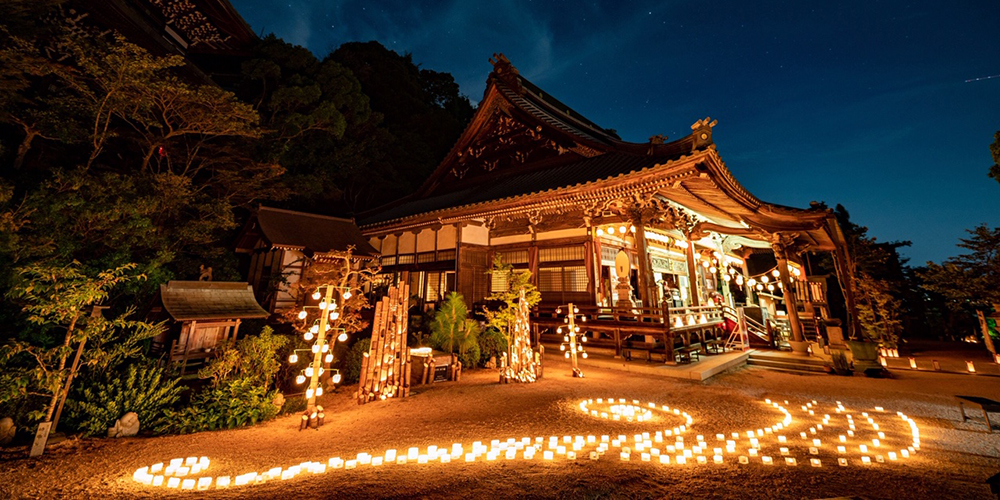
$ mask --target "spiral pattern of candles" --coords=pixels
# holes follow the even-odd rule
[[[920,433],[915,421],[900,411],[893,415],[879,407],[858,413],[848,409],[838,401],[830,413],[821,413],[817,401],[810,401],[792,412],[788,401],[779,402],[766,399],[763,403],[783,416],[781,420],[767,427],[715,434],[690,436],[694,418],[685,411],[667,406],[619,398],[597,398],[581,401],[577,407],[583,414],[598,420],[634,422],[638,424],[677,424],[631,435],[574,435],[509,438],[440,447],[433,445],[427,448],[389,449],[378,454],[360,453],[351,458],[334,457],[316,462],[310,461],[285,467],[275,466],[260,472],[249,472],[236,476],[198,476],[209,468],[210,460],[206,456],[179,458],[139,468],[132,475],[133,480],[147,486],[197,491],[254,485],[277,480],[290,480],[304,474],[318,474],[361,467],[399,466],[408,464],[493,462],[503,460],[536,460],[545,461],[612,458],[622,461],[639,461],[678,466],[725,463],[797,466],[801,463],[820,469],[827,462],[843,466],[858,465],[869,466],[911,458],[920,448]]]

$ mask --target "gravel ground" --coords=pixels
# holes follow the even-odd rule
[[[567,364],[550,356],[544,378],[532,385],[498,385],[495,373],[484,370],[464,373],[461,383],[445,383],[419,389],[410,398],[356,406],[348,388],[323,396],[328,423],[319,430],[297,431],[297,417],[291,416],[246,429],[151,438],[69,440],[53,447],[40,459],[9,458],[0,463],[0,498],[118,498],[204,495],[223,498],[427,497],[722,498],[816,498],[846,496],[873,498],[990,498],[986,478],[1000,471],[1000,433],[987,434],[981,420],[962,423],[951,395],[968,393],[1000,400],[1000,378],[925,372],[899,372],[894,379],[788,374],[746,367],[701,383],[584,367],[586,379],[571,378]],[[721,445],[715,435],[771,426],[783,418],[783,413],[763,402],[766,397],[783,403],[795,418],[790,428],[761,437],[761,454],[773,455],[778,463],[770,467],[753,457],[749,465],[739,465],[736,454],[747,455],[748,440],[742,435],[735,454],[727,454],[722,464],[692,464],[642,462],[635,451],[628,462],[621,461],[615,448],[594,462],[583,453],[579,459],[505,460],[502,454],[497,462],[406,464],[332,471],[247,487],[192,493],[143,486],[130,479],[136,468],[180,457],[207,455],[212,462],[207,475],[234,475],[334,457],[352,458],[364,451],[378,456],[387,449],[465,444],[496,439],[574,435],[626,435],[668,429],[684,423],[682,418],[657,412],[651,422],[635,423],[604,420],[583,414],[578,407],[580,400],[602,398],[611,397],[651,401],[689,412],[695,421],[684,436],[689,449],[701,433],[711,447]],[[913,458],[863,466],[853,440],[849,454],[838,455],[833,448],[848,411],[858,424],[858,443],[868,422],[860,413],[884,406],[886,414],[873,413],[886,435],[884,447],[906,446],[910,428],[894,412],[901,411],[914,419],[921,431],[921,448]],[[810,444],[797,436],[820,420],[827,413],[834,419],[820,434],[822,469],[808,466]],[[787,446],[800,465],[786,466],[777,447]],[[815,400],[816,416],[809,416],[800,406]],[[788,434],[788,445],[777,444],[777,433]],[[837,457],[848,456],[850,466],[837,467]],[[847,411],[835,414],[836,401],[842,401]]]

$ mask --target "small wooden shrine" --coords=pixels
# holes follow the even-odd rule
[[[255,210],[242,229],[237,241],[236,250],[241,259],[241,267],[253,288],[256,298],[269,311],[274,313],[297,307],[299,300],[296,296],[296,286],[306,268],[314,262],[328,262],[337,260],[349,253],[353,267],[377,258],[379,254],[361,233],[353,220],[261,206]]]
[[[181,373],[201,366],[205,360],[214,355],[216,349],[224,343],[238,337],[241,320],[266,318],[270,315],[256,301],[251,287],[247,283],[200,281],[171,281],[160,286],[159,295],[149,314],[155,320],[168,319],[168,329],[153,339],[153,351],[164,355],[169,363],[178,367]]]
[[[495,256],[516,269],[529,270],[543,298],[532,319],[536,332],[558,327],[555,306],[573,302],[591,319],[586,328],[595,338],[611,338],[618,354],[629,337],[664,350],[668,362],[674,362],[674,347],[728,343],[718,328],[728,322],[749,325],[742,339],[773,344],[783,331],[794,349],[805,353],[807,336],[815,337],[828,316],[825,282],[809,275],[804,253],[830,252],[839,270],[837,281],[846,301],[848,335],[858,331],[849,274],[851,267],[843,236],[832,212],[818,207],[799,209],[763,202],[742,186],[727,168],[712,137],[716,121],[707,118],[694,121],[689,135],[672,140],[657,134],[644,143],[624,142],[614,131],[600,127],[524,78],[504,55],[497,55],[476,115],[438,168],[415,194],[360,216],[358,225],[380,256],[385,283],[408,283],[416,300],[431,308],[450,291],[458,291],[472,304],[482,301],[492,290],[505,286],[485,273]],[[615,266],[620,254],[625,254],[625,269]]]

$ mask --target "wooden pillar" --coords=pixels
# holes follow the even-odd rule
[[[689,293],[691,297],[691,306],[700,306],[699,289],[697,281],[697,263],[695,259],[694,248],[694,243],[690,233],[686,233],[687,242],[686,255],[689,283]]]
[[[853,288],[853,267],[850,262],[850,257],[845,247],[838,245],[838,248],[832,252],[836,264],[835,269],[842,292],[844,296],[847,310],[847,317],[848,333],[847,338],[854,339],[860,338],[862,330],[856,307],[856,301]]]
[[[746,293],[746,306],[755,305],[759,305],[756,294],[755,288],[747,283],[750,276],[748,268],[747,261],[751,254],[749,248],[741,254],[742,262],[741,266],[744,279],[744,289]]]
[[[644,226],[641,219],[637,218],[631,222],[635,229],[633,236],[635,241],[638,259],[639,285],[639,292],[640,299],[644,308],[652,308],[656,306],[655,301],[656,294],[651,292],[650,287],[654,281],[649,258],[647,241],[645,237]]]
[[[779,278],[782,285],[782,290],[792,335],[794,342],[805,342],[802,327],[797,310],[798,306],[797,299],[794,292],[792,291],[791,282],[788,271],[788,264],[787,251],[785,246],[780,244],[774,244],[773,248],[779,272]]]

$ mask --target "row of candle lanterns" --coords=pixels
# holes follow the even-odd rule
[[[799,463],[788,446],[788,437],[780,432],[789,430],[794,420],[787,406],[766,398],[765,403],[782,415],[782,420],[770,426],[727,434],[721,433],[714,435],[718,445],[710,444],[704,434],[695,436],[692,443],[685,442],[685,435],[695,420],[688,413],[677,408],[621,398],[598,398],[581,401],[577,408],[586,415],[600,419],[653,422],[658,419],[679,418],[683,423],[673,427],[631,435],[571,435],[499,440],[473,442],[470,447],[456,442],[450,448],[433,445],[426,448],[410,447],[406,451],[390,449],[379,455],[360,453],[353,459],[334,457],[322,462],[307,461],[286,468],[274,467],[262,473],[252,472],[236,476],[196,476],[211,465],[207,457],[180,458],[136,469],[132,479],[144,485],[186,490],[202,490],[259,484],[274,480],[288,480],[305,473],[319,474],[338,469],[350,470],[362,466],[378,467],[389,464],[471,462],[521,459],[551,461],[560,458],[571,460],[584,455],[596,461],[613,450],[621,461],[635,460],[668,464],[720,464],[725,462],[725,454],[737,455],[737,440],[746,439],[746,454],[738,454],[738,464],[749,464],[752,458],[764,465],[774,465],[778,460],[795,467]],[[802,405],[803,421],[812,416],[818,420],[799,435],[809,447],[808,464],[821,468],[820,450],[823,446],[820,434],[835,431],[834,418],[842,418],[848,428],[836,440],[837,464],[848,466],[848,444],[853,441],[861,454],[860,463],[866,465],[909,458],[920,448],[920,433],[915,421],[900,411],[896,414],[907,427],[907,446],[871,456],[877,450],[885,449],[888,436],[874,417],[885,413],[881,407],[875,407],[874,413],[862,412],[858,419],[839,400],[833,414],[818,415],[818,403],[814,401]],[[764,438],[776,438],[780,459],[764,453]],[[861,440],[862,427],[878,434],[876,438]]]

